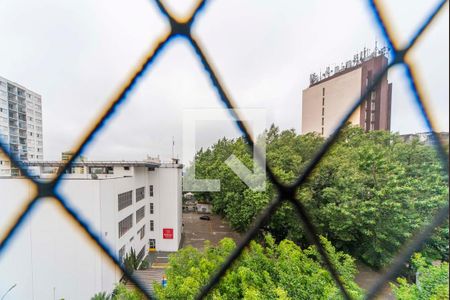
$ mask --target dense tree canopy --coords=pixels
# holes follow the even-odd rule
[[[117,284],[113,292],[110,294],[106,292],[102,292],[95,294],[92,298],[91,296],[91,300],[145,300],[146,298],[140,291],[134,288],[127,288],[124,284],[120,283],[118,284]]]
[[[386,265],[404,242],[432,217],[435,212],[448,200],[448,191],[447,177],[443,174],[439,160],[433,148],[415,141],[406,143],[398,135],[379,131],[365,133],[359,128],[349,126],[344,129],[337,142],[315,170],[306,183],[298,192],[298,200],[304,203],[320,233],[330,240],[337,249],[345,251],[373,266],[378,267]],[[221,179],[221,192],[198,193],[196,197],[211,201],[216,212],[228,219],[233,228],[240,231],[246,230],[259,212],[264,208],[275,195],[274,187],[268,182],[265,192],[255,192],[249,189],[224,162],[233,153],[249,168],[253,167],[251,154],[244,139],[240,138],[233,140],[223,138],[211,147],[198,152],[195,161],[197,179]],[[267,162],[282,181],[288,183],[293,181],[302,171],[323,142],[323,138],[315,134],[297,135],[294,130],[281,131],[273,125],[265,134],[267,145]],[[287,238],[302,246],[308,245],[297,217],[291,206],[285,204],[274,214],[266,228],[279,241]],[[422,252],[428,256],[437,259],[448,259],[448,223],[437,230]],[[186,178],[192,178],[194,174],[188,169]]]
[[[448,263],[443,263],[437,266],[434,266],[426,262],[426,261],[420,254],[416,254],[412,261],[414,268],[417,272],[416,284],[410,284],[405,278],[398,278],[398,284],[391,284],[394,294],[398,300],[438,300],[449,299],[449,267]]]
[[[291,241],[285,240],[277,245],[271,236],[266,236],[264,246],[253,242],[221,280],[216,289],[211,292],[208,299],[244,299],[248,300],[267,299],[286,299],[342,299],[339,291],[328,272],[321,264],[316,250],[313,246],[303,250]],[[164,288],[156,282],[154,286],[158,299],[194,299],[200,288],[207,283],[210,277],[219,267],[234,248],[236,244],[230,239],[223,239],[216,248],[207,245],[202,252],[191,247],[185,248],[170,256],[169,261],[170,266],[167,270],[167,286]],[[322,238],[322,243],[329,254],[339,273],[345,285],[356,300],[361,297],[361,291],[353,281],[356,269],[353,260],[349,255],[336,251],[326,239]]]

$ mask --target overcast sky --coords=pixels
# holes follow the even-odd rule
[[[80,0],[76,1],[44,0],[0,0],[0,76],[19,83],[43,96],[44,150],[45,159],[60,159],[60,153],[74,146],[83,133],[156,40],[168,27],[151,0]],[[295,0],[213,0],[199,17],[194,32],[205,48],[228,90],[240,108],[261,108],[267,110],[267,124],[274,123],[284,129],[289,128],[301,129],[301,92],[309,84],[309,74],[350,59],[365,47],[373,48],[376,39],[381,46],[384,42],[365,1],[352,0],[299,1]],[[91,159],[142,159],[147,154],[169,159],[172,149],[172,135],[175,139],[175,153],[181,155],[183,110],[188,109],[221,108],[220,103],[198,60],[184,40],[176,40],[165,51],[135,89],[128,101],[108,124],[85,154]],[[448,131],[449,115],[449,49],[448,6],[412,53],[411,58],[417,65],[427,98],[432,104],[439,130]],[[415,108],[401,69],[394,69],[388,76],[393,85],[392,130],[403,133],[421,132],[425,129]],[[400,41],[405,42],[438,1],[408,0],[387,1],[386,11],[394,20],[392,24]],[[200,122],[196,133],[198,146],[206,146],[223,136],[233,137],[239,135],[231,122]],[[185,15],[193,1],[183,0],[166,1],[176,14]]]

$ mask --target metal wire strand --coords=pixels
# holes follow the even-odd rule
[[[448,159],[448,155],[437,133],[437,131],[432,119],[431,118],[430,113],[425,104],[424,98],[420,92],[420,90],[417,85],[414,73],[409,63],[404,64],[406,75],[410,84],[410,88],[413,94],[416,104],[421,112],[428,128],[432,132],[432,136],[434,141],[434,145],[440,158],[442,165],[443,171],[448,174],[448,166],[449,162]]]
[[[22,163],[16,156],[11,153],[6,145],[2,141],[0,137],[0,153],[3,152],[6,156],[10,163],[20,170],[21,174],[34,183],[38,182],[29,174],[28,169],[24,167]]]
[[[262,160],[261,154],[256,147],[248,130],[248,127],[244,121],[240,117],[234,109],[236,106],[225,91],[222,84],[220,82],[206,56],[195,39],[191,37],[190,40],[205,69],[209,75],[213,85],[216,89],[222,102],[231,112],[235,122],[246,140],[250,144],[250,148],[255,148],[255,154],[260,164]],[[315,243],[319,250],[319,252],[323,257],[324,261],[337,285],[346,299],[351,299],[326,253],[321,244],[319,242]],[[289,188],[282,185],[278,180],[268,165],[266,165],[266,169],[269,179],[275,185],[279,192],[283,194],[289,192]],[[309,224],[305,228],[308,232],[312,242],[318,241],[318,238],[314,238],[314,233],[309,232],[313,227],[309,221],[310,220],[303,220],[304,224]],[[233,256],[229,263],[222,265],[218,273],[219,274],[224,274],[234,260],[237,259],[238,255],[237,256]],[[213,280],[202,292],[199,297],[206,296],[208,291],[216,285],[220,280]],[[249,241],[245,240],[242,246],[237,248],[242,250]],[[251,228],[256,232],[259,228]],[[305,216],[306,212],[300,215]],[[218,274],[214,277],[217,278]]]
[[[96,231],[92,229],[88,222],[82,218],[78,212],[66,201],[59,195],[55,193],[54,199],[61,207],[75,222],[79,227],[80,231],[84,232],[87,236],[94,244],[97,247],[109,258],[111,262],[121,269],[125,277],[129,280],[144,294],[146,298],[151,300],[156,298],[145,290],[143,283],[137,279],[134,275],[127,270],[125,268],[118,258],[106,243],[104,243],[100,236]]]
[[[150,50],[143,62],[139,65],[134,73],[126,82],[101,115],[98,120],[82,140],[77,149],[73,154],[69,161],[60,169],[58,174],[54,181],[55,186],[62,178],[64,173],[71,167],[73,163],[84,151],[93,140],[96,134],[105,126],[107,122],[114,114],[121,104],[122,104],[127,100],[129,95],[145,72],[154,62],[157,56],[161,53],[172,37],[171,35],[167,35],[161,39],[161,41],[157,42],[154,48]]]
[[[5,250],[13,238],[15,234],[19,231],[20,227],[24,224],[24,222],[28,217],[34,209],[39,198],[39,195],[35,195],[30,201],[28,201],[21,211],[14,219],[12,223],[3,236],[0,242],[0,258],[4,254]]]
[[[270,167],[264,163],[265,159],[259,148],[256,144],[248,129],[249,127],[245,121],[236,110],[237,106],[225,90],[224,86],[221,82],[205,53],[200,46],[197,40],[193,37],[189,35],[188,39],[194,49],[210,79],[213,86],[217,92],[221,101],[229,111],[233,120],[249,145],[250,150],[255,150],[254,152],[257,160],[261,167],[265,167],[266,173],[270,181],[279,188],[283,188],[283,185],[275,175]]]
[[[263,157],[248,131],[248,126],[239,117],[235,109],[237,107],[225,90],[224,86],[199,43],[191,34],[191,28],[199,13],[205,8],[207,0],[199,0],[192,13],[186,22],[177,20],[166,8],[160,0],[154,0],[161,13],[169,20],[171,31],[154,44],[153,48],[136,70],[129,78],[82,140],[71,159],[59,171],[55,179],[50,183],[41,183],[33,179],[18,159],[8,151],[7,146],[0,142],[0,149],[6,154],[13,164],[18,167],[24,176],[31,180],[38,189],[37,195],[25,205],[3,237],[0,243],[0,256],[4,252],[8,244],[42,197],[52,196],[90,238],[148,299],[153,299],[153,295],[146,293],[141,283],[124,269],[114,252],[102,241],[100,237],[80,215],[56,191],[57,186],[64,174],[106,124],[123,102],[125,102],[139,80],[152,65],[158,56],[176,35],[181,35],[188,40],[201,62],[221,100],[225,107],[230,109],[234,121],[251,148],[255,147],[255,152],[258,162],[262,163]],[[433,133],[444,170],[448,174],[448,157],[445,152],[442,141],[438,139],[432,120],[421,95],[413,72],[410,65],[404,61],[405,56],[416,43],[449,0],[441,1],[422,24],[406,46],[402,49],[397,49],[379,5],[377,1],[369,0],[369,4],[374,14],[376,21],[394,53],[394,60],[380,72],[373,83],[353,105],[341,121],[336,129],[319,150],[303,172],[291,186],[283,186],[267,164],[266,169],[269,179],[277,189],[278,195],[265,209],[259,216],[247,232],[244,238],[199,293],[196,299],[203,299],[216,285],[256,235],[258,231],[270,218],[287,198],[296,210],[303,225],[305,232],[311,243],[316,245],[327,268],[346,299],[351,299],[342,283],[335,268],[331,263],[319,240],[315,227],[303,205],[295,199],[295,191],[301,186],[337,139],[346,122],[354,111],[358,108],[371,91],[395,64],[405,63],[406,73],[415,99],[429,128]],[[430,236],[435,228],[444,222],[448,216],[448,203],[422,231],[413,238],[396,258],[389,269],[371,288],[365,299],[373,299],[384,284],[395,277],[404,264],[410,257]]]
[[[423,244],[426,241],[430,238],[435,228],[442,224],[448,217],[449,211],[449,207],[448,203],[443,207],[441,208],[431,222],[427,225],[411,240],[407,244],[404,248],[393,261],[388,270],[374,283],[365,297],[367,300],[375,298],[387,282],[394,279],[399,273],[409,259]]]
[[[218,270],[211,277],[207,284],[203,286],[196,298],[196,299],[200,300],[205,298],[208,294],[220,281],[227,271],[240,256],[243,251],[248,245],[255,237],[262,226],[267,223],[267,222],[273,214],[279,208],[282,203],[282,199],[280,193],[265,209],[254,222],[251,227],[251,229],[247,231],[243,240],[239,244],[232,252]]]

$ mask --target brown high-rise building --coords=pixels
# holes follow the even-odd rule
[[[354,56],[354,59],[334,68],[334,70],[327,68],[325,73],[318,75],[312,74],[310,78],[310,86],[303,91],[302,118],[302,133],[316,132],[324,136],[329,136],[357,99],[361,97],[367,88],[388,63],[385,49],[376,50],[371,53],[366,50],[360,54]],[[387,74],[370,94],[370,95],[348,120],[351,124],[360,126],[367,131],[376,130],[390,130],[391,122],[391,110],[392,84],[388,82]]]

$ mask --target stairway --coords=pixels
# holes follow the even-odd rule
[[[133,275],[135,275],[137,279],[143,286],[146,292],[153,294],[153,282],[155,281],[159,284],[161,283],[162,277],[165,272],[165,270],[164,269],[156,268],[150,268],[152,269],[144,270],[138,270],[134,271]],[[132,282],[128,281],[126,285],[127,288],[134,289],[135,287]]]

